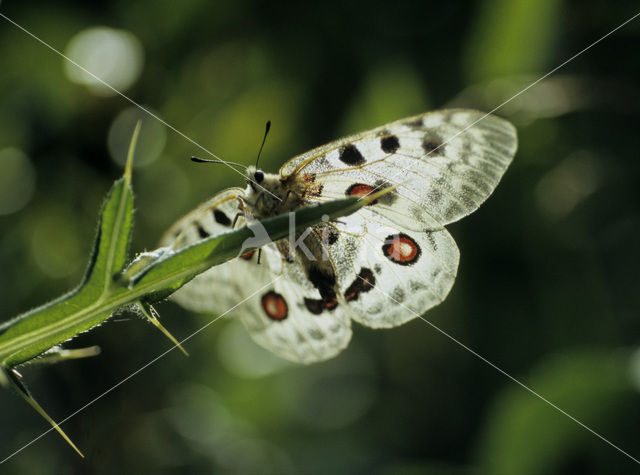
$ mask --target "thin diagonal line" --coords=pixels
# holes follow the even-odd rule
[[[635,19],[640,16],[639,12],[592,43],[557,66],[553,69],[506,100],[478,119],[455,134],[421,157],[423,159],[429,156],[437,150],[445,145],[499,109],[519,96],[545,79],[599,43]],[[408,167],[400,167],[407,171],[420,161],[417,160]],[[377,191],[383,184],[378,184],[372,192]],[[395,178],[399,175],[396,173],[391,179]]]
[[[279,197],[269,191],[249,177],[244,175],[212,152],[207,149],[164,120],[160,117],[138,103],[117,89],[58,50],[40,38],[5,15],[0,12],[0,16],[46,47],[89,75],[111,90],[155,119],[188,141],[230,168],[231,169],[259,187],[280,201],[282,201]]]
[[[478,353],[461,342],[451,335],[417,313],[374,285],[374,289],[397,304],[403,307],[414,315],[422,320],[443,335],[497,371],[535,396],[591,433],[639,465],[640,461],[577,419],[514,377]],[[370,282],[357,275],[361,280],[370,286]]]
[[[79,413],[138,374],[162,358],[180,345],[182,345],[196,335],[245,302],[266,288],[270,286],[282,276],[278,276],[273,280],[233,306],[223,313],[180,341],[178,345],[174,345],[108,389],[59,422],[58,425],[59,426]],[[0,464],[2,464],[31,445],[55,429],[52,427],[47,430],[2,460]]]

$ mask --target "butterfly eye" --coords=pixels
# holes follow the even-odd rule
[[[261,170],[257,170],[254,174],[254,177],[257,183],[261,183],[262,182],[264,178],[264,174]]]

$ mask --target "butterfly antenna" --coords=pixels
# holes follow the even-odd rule
[[[192,161],[198,163],[205,163],[224,164],[230,166],[240,167],[241,168],[246,170],[247,166],[233,162],[231,162],[220,160],[215,160],[205,159],[193,156],[192,155],[191,160]]]
[[[262,143],[259,150],[256,161],[256,169],[258,166],[259,159],[265,143],[267,136],[270,130],[271,125],[271,121],[270,120],[266,122],[265,131],[263,138]]]

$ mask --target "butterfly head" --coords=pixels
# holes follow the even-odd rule
[[[264,188],[269,185],[265,181],[265,173],[261,170],[254,167],[247,167],[246,174],[246,181],[248,186],[253,192],[257,193],[264,190]]]
[[[248,167],[246,173],[247,187],[245,191],[246,202],[252,209],[252,213],[258,217],[263,217],[272,216],[288,210],[282,207],[287,200],[288,195],[287,191],[288,187],[278,174],[274,174],[266,173],[255,167]]]
[[[251,174],[253,175],[253,179],[255,182],[258,185],[264,181],[264,172],[261,170],[257,169]]]

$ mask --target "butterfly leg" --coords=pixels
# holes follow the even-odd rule
[[[237,224],[237,219],[238,221],[239,217],[244,216],[244,213],[241,211],[239,211],[235,216],[233,220],[231,228],[234,229],[236,224]]]

